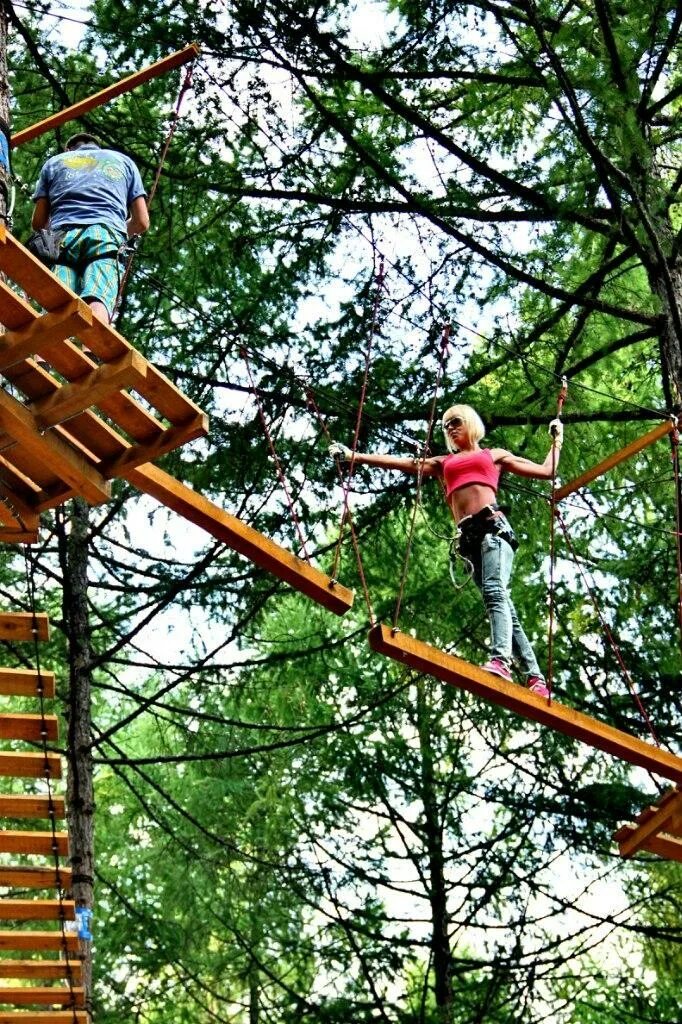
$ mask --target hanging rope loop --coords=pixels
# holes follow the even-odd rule
[[[167,155],[180,119],[180,110],[185,95],[191,86],[195,60],[188,65],[183,81],[179,90],[175,106],[169,118],[170,125],[166,135],[150,192],[147,201],[147,209],[151,208],[158,186]],[[126,240],[120,248],[119,252],[126,260],[124,270],[120,276],[118,291],[111,319],[112,323],[116,320],[121,304],[126,285],[129,278],[136,253],[139,236]]]
[[[556,480],[557,458],[556,446],[553,441],[551,451],[551,482],[550,505],[549,543],[550,567],[548,593],[549,610],[548,623],[548,656],[547,687],[549,691],[549,701],[551,704],[553,681],[554,657],[555,606],[556,600],[555,592],[556,560],[556,522],[558,514],[556,495]],[[556,419],[560,420],[564,404],[568,395],[568,379],[563,375],[556,405]],[[554,439],[556,427],[551,430]]]

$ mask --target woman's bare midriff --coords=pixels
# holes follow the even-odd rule
[[[470,484],[453,491],[447,499],[451,509],[454,519],[458,523],[465,517],[476,513],[486,506],[496,502],[496,492],[492,487],[480,484]]]

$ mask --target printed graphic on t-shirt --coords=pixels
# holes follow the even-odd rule
[[[70,179],[80,175],[98,171],[111,180],[120,182],[125,176],[124,169],[118,161],[110,158],[97,158],[87,154],[75,154],[64,157],[62,162],[66,172],[66,177]]]

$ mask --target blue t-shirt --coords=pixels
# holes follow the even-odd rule
[[[125,234],[129,208],[135,199],[146,194],[138,169],[130,158],[113,150],[102,149],[92,144],[86,144],[76,149],[51,157],[43,166],[33,197],[34,201],[46,197],[50,207],[50,224],[54,229],[95,224],[105,224]]]

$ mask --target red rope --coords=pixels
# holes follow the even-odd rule
[[[660,743],[650,718],[636,689],[631,676],[626,666],[619,647],[614,638],[610,628],[604,617],[593,593],[582,566],[578,560],[577,556],[561,514],[557,511],[556,516],[562,529],[566,541],[574,561],[581,575],[588,594],[601,624],[603,630],[611,646],[634,701],[650,733],[655,744],[660,747]]]
[[[171,123],[164,142],[154,179],[147,202],[147,208],[151,209],[165,161],[179,120],[179,113],[185,94],[191,86],[194,64],[193,60],[188,67],[179,91],[175,106],[170,119]],[[135,254],[134,247],[128,258],[120,280],[118,292],[111,319],[114,321],[120,306],[127,282],[130,275]]]
[[[351,541],[356,558],[357,568],[366,605],[370,624],[374,625],[376,620],[373,612],[373,608],[362,561],[359,543],[352,516],[349,508],[347,519],[350,531]],[[311,388],[306,388],[306,401],[308,406],[313,412],[319,421],[321,429],[328,443],[332,443],[332,438],[325,420],[316,402],[314,394]],[[334,459],[339,483],[343,486],[344,478],[339,461]],[[336,582],[336,577],[332,575],[332,581]]]
[[[287,504],[299,539],[303,556],[307,562],[311,560],[307,550],[306,543],[298,517],[288,487],[286,478],[276,451],[273,439],[260,400],[251,371],[246,349],[242,348],[240,352],[245,364],[252,394],[253,394],[272,458],[274,462],[278,478],[285,495]]]
[[[363,379],[356,418],[356,422],[352,446],[352,456],[343,489],[343,502],[341,519],[331,578],[337,578],[339,566],[341,547],[346,523],[349,517],[349,496],[355,464],[355,460],[368,384],[373,340],[377,329],[379,306],[385,281],[384,258],[379,252],[379,268],[375,277],[376,287],[372,313],[372,319],[366,353]]]
[[[555,523],[556,515],[556,469],[557,463],[555,446],[552,438],[552,469],[550,503],[550,535],[549,539],[550,557],[549,592],[548,652],[547,687],[549,691],[548,699],[550,703],[552,698],[554,657],[555,587],[556,555]],[[560,418],[568,391],[568,381],[564,375],[557,399],[557,407],[556,418]]]
[[[672,451],[672,458],[674,473],[676,528],[675,542],[678,590],[677,609],[678,624],[680,631],[680,643],[682,647],[682,499],[679,458],[679,433],[677,419],[675,417],[673,430],[670,435]]]
[[[416,515],[420,500],[423,477],[423,470],[424,460],[428,457],[429,445],[435,420],[437,400],[448,355],[448,349],[451,330],[451,324],[449,323],[444,326],[441,338],[441,343],[437,376],[431,406],[427,431],[422,454],[419,458],[417,477],[417,488],[401,577],[399,590],[394,613],[392,628],[394,632],[398,630],[398,621],[405,588],[408,569],[413,543]]]

